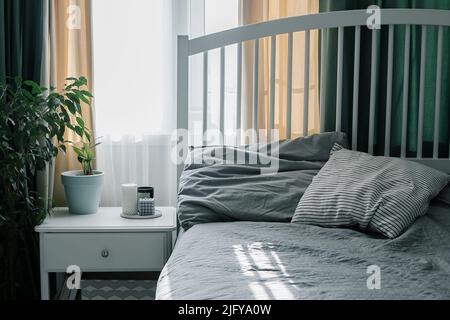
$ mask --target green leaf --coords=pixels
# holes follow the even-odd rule
[[[83,154],[82,150],[75,146],[72,146],[73,149],[76,154],[77,154],[80,158]]]
[[[86,128],[85,133],[86,137],[89,142],[91,141],[91,134],[90,133]]]
[[[82,84],[83,85],[87,85],[88,81],[87,80],[84,76],[81,76],[79,79],[79,80]]]
[[[27,91],[23,91],[22,93],[24,97],[26,97],[28,100],[33,101],[34,101],[35,97],[29,92]]]
[[[67,80],[65,81],[71,82],[73,82],[67,85],[67,88],[78,87],[78,88],[82,86],[87,85],[87,79],[84,77],[76,78],[70,77],[65,79]]]
[[[84,135],[84,131],[82,127],[76,126],[75,128],[75,132],[78,134],[76,135],[79,135],[82,139]]]
[[[81,96],[80,97],[80,98],[85,104],[90,105],[91,103],[91,101],[83,95]]]
[[[74,103],[70,100],[64,100],[63,105],[64,105],[68,108],[70,113],[73,115],[75,115],[77,113],[77,109]]]
[[[32,93],[35,94],[39,94],[43,92],[42,87],[37,84],[37,83],[33,81],[27,80],[22,83],[32,88]]]
[[[88,104],[90,104],[90,100],[83,94],[82,93],[82,92],[78,90],[74,90],[74,91],[79,99],[85,103]]]
[[[85,128],[85,123],[83,119],[79,117],[77,117],[76,120],[77,124],[78,123],[81,128]]]
[[[87,155],[87,159],[89,160],[93,160],[94,156],[94,154],[93,150],[89,149],[91,150],[88,150]]]
[[[23,80],[21,77],[18,76],[14,78],[15,83],[18,88],[20,88],[22,86]]]
[[[80,103],[80,99],[79,98],[76,94],[72,92],[67,92],[69,93],[66,93],[67,98],[71,100],[74,104],[79,103]]]
[[[84,93],[82,94],[90,98],[94,98],[94,97],[89,91],[85,90],[81,90],[81,93]]]

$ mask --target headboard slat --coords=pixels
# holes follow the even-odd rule
[[[220,132],[222,136],[221,139],[220,143],[222,144],[226,143],[225,142],[223,138],[223,135],[225,131],[225,56],[226,54],[225,47],[220,48],[220,114],[219,112],[220,118],[219,120],[220,124]]]
[[[328,49],[327,51],[328,43],[328,29],[321,29],[321,54],[320,89],[320,111],[319,109],[320,115],[320,131],[322,134],[326,130],[325,126],[326,114],[326,100],[327,92],[326,94],[327,86],[326,79],[328,55]]]
[[[310,32],[308,29],[305,33],[305,62],[304,67],[305,65],[304,80],[304,88],[309,88],[310,86]],[[304,111],[303,128],[303,132],[304,136],[307,136],[309,132],[309,90],[307,89],[308,90],[304,90]]]
[[[359,109],[359,92],[360,70],[361,32],[361,26],[355,26],[355,34],[354,69],[353,96],[352,135],[352,150],[357,150],[358,142],[358,131]]]
[[[236,84],[237,82],[236,104],[236,129],[238,133],[237,138],[237,142],[236,140],[237,145],[241,145],[241,135],[239,134],[242,127],[242,42],[239,42],[237,48],[237,79]]]
[[[258,115],[259,93],[259,39],[255,39],[253,44],[254,48],[253,49],[253,128],[254,130],[258,130],[259,126],[258,121]],[[253,142],[257,141],[258,136],[254,136],[256,137],[253,137]]]
[[[288,35],[288,65],[287,86],[287,90],[286,95],[287,99],[286,114],[286,138],[291,140],[292,134],[292,75],[293,69],[292,71],[293,65],[293,34],[291,31]]]
[[[423,152],[423,126],[424,122],[423,119],[424,115],[425,95],[425,74],[426,70],[427,48],[427,30],[428,30],[426,25],[422,26],[421,45],[421,56],[420,71],[419,100],[418,123],[418,127],[417,150],[417,156],[419,159],[422,158]]]
[[[391,135],[392,113],[392,102],[393,94],[392,96],[393,88],[393,65],[394,43],[394,36],[395,38],[394,29],[394,25],[389,25],[388,54],[387,79],[386,111],[386,116],[385,139],[385,147],[384,156],[390,156],[391,140]]]
[[[208,129],[208,93],[209,95],[208,88],[208,60],[209,62],[208,55],[208,51],[207,51],[203,53],[203,114],[203,125],[203,131],[202,129],[203,135],[203,144],[207,144],[207,140],[206,133]]]
[[[379,31],[375,29],[372,32],[371,58],[371,67],[370,90],[370,94],[369,117],[369,125],[368,154],[374,154],[375,134],[375,115],[377,92],[377,87],[378,65],[378,39]]]
[[[443,57],[443,27],[440,25],[438,33],[437,58],[436,73],[436,86],[435,109],[435,122],[434,139],[433,158],[437,159],[439,156],[440,125],[441,97],[442,79]]]
[[[406,28],[405,39],[405,43],[404,48],[405,46],[404,59],[404,68],[403,91],[403,99],[402,122],[401,145],[401,157],[404,158],[406,157],[407,142],[408,124],[409,99],[409,92],[410,60],[411,38],[411,25],[407,25]]]
[[[344,56],[343,58],[344,52],[344,28],[339,26],[338,31],[338,49],[337,58],[338,62],[337,63],[337,78],[336,101],[336,131],[342,131],[342,101],[343,91],[342,93],[343,88]]]
[[[270,67],[270,93],[269,91],[270,98],[269,109],[270,107],[269,116],[269,122],[268,141],[271,142],[273,137],[272,136],[272,131],[275,127],[275,97],[276,93],[275,91],[276,65],[276,61],[277,41],[276,36],[271,36],[271,44]]]

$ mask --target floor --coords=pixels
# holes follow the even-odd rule
[[[81,299],[84,300],[154,300],[155,296],[157,280],[82,280],[81,285]]]

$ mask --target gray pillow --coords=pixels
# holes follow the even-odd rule
[[[345,227],[356,226],[362,230],[371,230],[390,238],[397,238],[419,217],[427,213],[430,201],[450,182],[448,176],[444,173],[420,164],[396,158],[376,157],[364,153],[352,151],[335,147],[329,160],[314,179],[299,202],[292,220],[293,223],[311,224],[326,227]]]

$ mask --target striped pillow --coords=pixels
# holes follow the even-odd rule
[[[395,238],[402,234],[416,219],[427,212],[430,200],[437,196],[449,181],[449,177],[444,173],[422,165],[397,158],[375,157],[364,153],[347,150],[337,145],[332,150],[330,159],[314,179],[299,202],[292,220],[293,223],[311,224],[326,227],[343,227],[356,226],[363,230],[371,230],[390,238]]]

